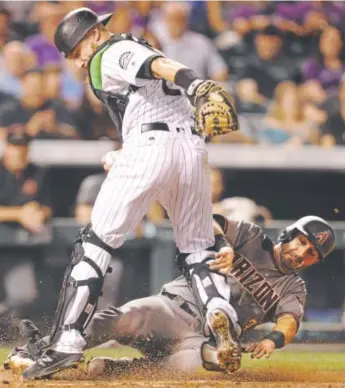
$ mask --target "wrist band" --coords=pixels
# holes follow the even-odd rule
[[[285,334],[279,331],[273,331],[263,338],[265,339],[268,339],[274,342],[276,348],[278,349],[284,347],[285,343]]]
[[[174,78],[174,82],[176,85],[181,87],[188,92],[189,95],[192,95],[194,90],[195,90],[197,85],[203,81],[199,79],[194,71],[188,68],[183,68],[179,70],[178,70]],[[195,81],[199,81],[197,82],[196,82],[194,87],[190,89],[190,87]]]
[[[221,248],[225,247],[229,247],[230,245],[225,236],[221,234],[217,234],[216,236],[215,234],[215,242],[214,246],[216,251],[220,251]]]

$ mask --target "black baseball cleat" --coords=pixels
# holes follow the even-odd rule
[[[47,348],[48,342],[48,338],[43,338],[39,330],[32,321],[25,319],[20,322],[19,327],[20,332],[28,341],[26,347],[29,354],[34,360],[38,358],[44,352],[44,348]]]
[[[75,366],[83,357],[83,353],[64,353],[60,352],[50,349],[49,349],[40,356],[40,357],[36,359],[35,363],[23,372],[22,377],[23,380],[29,380],[42,378],[47,377],[62,370]]]
[[[226,373],[230,374],[235,372],[241,367],[241,346],[233,323],[226,313],[221,309],[216,309],[211,311],[208,317],[208,324],[214,335],[216,343],[218,363],[219,367]]]

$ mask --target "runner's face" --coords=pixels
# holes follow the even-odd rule
[[[287,269],[296,271],[304,269],[312,265],[317,263],[319,260],[319,256],[317,251],[312,243],[308,239],[308,238],[301,234],[298,234],[294,239],[287,243],[282,243],[280,252],[281,264]]]

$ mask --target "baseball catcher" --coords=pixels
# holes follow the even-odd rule
[[[231,284],[231,303],[236,311],[241,333],[236,346],[240,347],[241,337],[248,331],[265,322],[274,322],[273,330],[259,342],[250,344],[246,348],[246,352],[251,353],[252,358],[270,357],[274,351],[290,343],[296,334],[303,315],[306,298],[305,284],[297,272],[324,261],[334,248],[334,233],[331,226],[324,220],[315,216],[305,216],[286,228],[281,234],[277,243],[273,243],[256,224],[232,221],[221,216],[214,216],[217,220],[216,231],[221,228],[235,255],[222,255],[210,264],[212,270],[217,270],[226,273]],[[202,366],[209,371],[222,371],[217,355],[216,340],[205,336],[203,332],[203,318],[197,306],[197,301],[184,277],[180,277],[170,283],[164,285],[159,295],[132,301],[119,308],[110,308],[95,314],[86,331],[89,346],[95,346],[110,340],[115,340],[122,344],[131,346],[139,350],[146,358],[135,362],[96,357],[89,364],[89,374],[91,378],[110,373],[119,373],[123,368],[128,374],[134,367],[147,366],[157,366],[187,373],[193,372]],[[32,336],[27,346],[14,349],[5,361],[5,366],[15,371],[34,362],[38,355],[41,338]]]
[[[170,59],[143,40],[129,34],[113,35],[105,26],[112,15],[100,16],[87,8],[80,8],[72,11],[63,18],[55,33],[55,44],[62,55],[81,68],[87,69],[91,88],[95,95],[106,107],[117,128],[121,133],[123,146],[98,195],[91,216],[91,223],[80,234],[75,243],[70,264],[66,270],[48,346],[34,364],[23,373],[23,379],[40,378],[67,367],[80,359],[87,344],[84,334],[95,312],[112,255],[124,243],[126,234],[139,224],[153,202],[158,201],[165,208],[173,226],[176,243],[186,265],[184,272],[196,296],[199,307],[206,319],[207,332],[216,338],[218,357],[224,371],[233,372],[239,367],[240,355],[234,343],[236,315],[229,301],[229,287],[225,278],[216,272],[211,272],[207,263],[214,258],[217,251],[213,230],[211,194],[205,138],[238,129],[238,119],[230,97],[223,88],[211,81],[201,79],[190,69]]]

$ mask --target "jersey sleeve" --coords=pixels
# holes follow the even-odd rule
[[[303,317],[306,300],[307,293],[305,283],[300,277],[296,277],[292,282],[288,288],[292,292],[287,292],[280,300],[275,310],[274,319],[275,321],[279,318],[277,317],[287,314],[293,315],[295,317],[298,324],[299,325]]]
[[[140,87],[145,85],[150,80],[143,75],[141,69],[147,62],[164,55],[157,50],[131,40],[121,40],[123,41],[116,42],[105,51],[102,57],[102,77],[107,79],[129,84]]]
[[[263,234],[262,230],[257,224],[241,221],[237,221],[227,218],[226,232],[225,233],[226,237],[229,242],[235,249],[239,249],[241,247],[257,238],[262,238]]]

